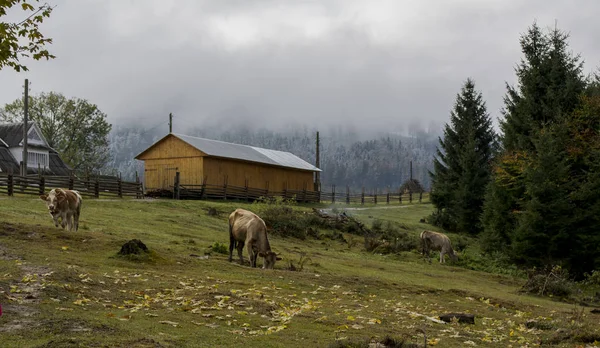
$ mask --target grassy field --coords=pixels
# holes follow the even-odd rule
[[[595,316],[588,309],[519,293],[522,278],[470,270],[456,265],[425,262],[416,251],[386,256],[364,252],[362,237],[345,235],[346,241],[321,239],[300,240],[270,236],[272,248],[284,256],[274,270],[253,269],[226,261],[228,256],[209,249],[215,243],[228,244],[227,214],[238,207],[253,208],[246,203],[154,200],[84,200],[79,232],[69,233],[54,227],[43,202],[37,198],[1,198],[0,203],[0,302],[4,311],[0,321],[0,347],[214,347],[328,347],[337,341],[381,339],[388,335],[422,345],[423,336],[417,329],[427,332],[428,344],[444,347],[534,347],[542,342],[563,347],[582,347],[600,337]],[[416,236],[423,228],[436,229],[418,221],[432,211],[429,203],[398,206],[375,206],[346,210],[369,226],[373,220],[389,221]],[[133,238],[141,239],[151,251],[150,257],[136,260],[116,256],[122,244]],[[453,323],[441,324],[429,319],[448,312],[468,312],[476,315],[475,325]],[[297,268],[306,257],[302,271],[288,271],[290,260]],[[222,212],[219,216],[208,216],[207,207],[213,207]],[[536,325],[526,323],[536,319]]]

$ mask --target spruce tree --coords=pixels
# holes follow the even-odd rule
[[[600,266],[600,154],[600,96],[584,97],[582,105],[569,116],[549,127],[545,127],[535,141],[536,151],[528,160],[524,181],[526,189],[522,213],[518,219],[518,224],[513,243],[513,255],[515,260],[530,266],[561,264],[577,277]]]
[[[496,136],[492,127],[492,123],[481,94],[476,91],[474,82],[468,78],[458,95],[450,117],[450,124],[446,124],[444,131],[444,138],[439,138],[439,146],[437,150],[437,157],[434,161],[434,172],[430,173],[432,180],[432,188],[431,199],[437,210],[434,216],[434,222],[444,228],[474,234],[478,233],[480,229],[480,215],[482,211],[485,189],[490,177],[491,161],[496,149]]]
[[[525,172],[529,161],[542,147],[536,145],[542,129],[559,122],[578,106],[580,95],[586,90],[586,82],[582,74],[582,64],[580,56],[571,54],[568,49],[568,35],[556,28],[546,34],[535,22],[520,39],[523,57],[516,71],[518,82],[517,87],[507,86],[503,112],[504,118],[500,123],[502,132],[501,143],[503,150],[494,166],[494,176],[487,189],[486,200],[482,217],[484,250],[507,250],[511,243],[517,238],[516,234],[525,230],[518,228],[518,218],[528,207],[528,198],[526,194],[526,176],[534,174]]]

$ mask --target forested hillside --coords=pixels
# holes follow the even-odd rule
[[[361,136],[350,130],[330,129],[320,131],[322,180],[323,190],[329,190],[332,184],[342,187],[347,185],[356,190],[364,186],[366,190],[390,188],[396,189],[410,177],[410,161],[413,161],[413,176],[428,189],[431,182],[427,171],[431,170],[437,142],[437,134],[422,132],[413,132],[409,135],[389,134],[373,134],[367,137],[363,133]],[[316,130],[303,127],[293,130],[273,131],[266,129],[253,129],[241,126],[237,128],[224,130],[214,129],[191,129],[185,133],[190,135],[290,152],[311,163],[315,164]],[[166,134],[164,127],[149,130],[135,127],[115,126],[110,135],[110,150],[112,159],[108,166],[115,173],[120,173],[124,179],[134,179],[136,171],[143,176],[143,163],[133,159],[136,155]]]

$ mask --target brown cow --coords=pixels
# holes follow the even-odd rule
[[[82,203],[82,198],[78,191],[58,188],[50,191],[48,195],[41,195],[40,198],[46,202],[48,210],[54,221],[56,227],[58,227],[58,219],[61,218],[61,225],[63,229],[67,226],[67,230],[70,231],[74,230],[78,232],[79,219]]]
[[[237,209],[229,215],[229,232],[230,236],[229,257],[229,261],[232,262],[233,249],[237,246],[240,262],[243,266],[242,250],[246,244],[251,266],[256,268],[257,256],[263,257],[263,269],[273,269],[276,260],[281,260],[276,253],[271,250],[267,235],[267,229],[263,220],[255,214],[247,210],[241,209]]]
[[[440,263],[445,263],[444,255],[446,254],[450,255],[452,261],[457,261],[457,256],[452,247],[450,239],[444,234],[436,232],[424,230],[420,235],[422,246],[422,252],[424,256],[425,254],[431,263],[429,255],[430,250],[440,251]]]

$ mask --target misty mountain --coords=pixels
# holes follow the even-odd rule
[[[432,169],[432,161],[437,145],[437,133],[414,129],[405,134],[372,133],[368,137],[348,127],[331,128],[320,131],[321,159],[320,167],[323,171],[321,177],[322,191],[331,191],[331,185],[337,185],[337,191],[344,191],[346,185],[356,192],[363,187],[369,191],[376,189],[383,190],[388,187],[396,191],[400,185],[410,178],[410,162],[413,162],[413,177],[421,182],[427,190],[431,186],[428,171]],[[200,137],[290,152],[311,163],[315,164],[316,140],[316,130],[303,126],[291,127],[277,131],[240,125],[234,128],[220,129],[216,127],[204,128],[189,128],[185,134]],[[135,180],[136,171],[143,178],[143,162],[135,160],[134,157],[166,134],[164,127],[149,129],[127,126],[115,126],[110,135],[110,150],[112,157],[108,170],[110,174],[120,173],[124,180]]]

